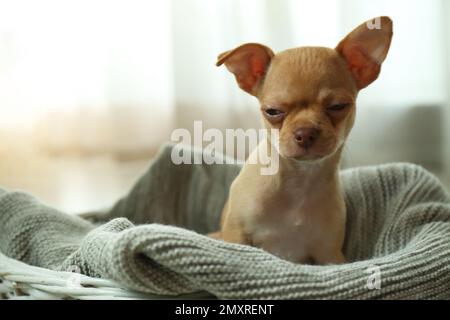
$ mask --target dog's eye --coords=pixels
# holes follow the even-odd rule
[[[277,118],[282,116],[286,113],[285,112],[274,108],[267,108],[269,109],[265,109],[264,112],[267,116],[273,118]]]
[[[332,105],[328,107],[327,108],[328,111],[340,111],[345,109],[349,107],[351,105],[348,103],[341,103],[343,104],[338,104]]]

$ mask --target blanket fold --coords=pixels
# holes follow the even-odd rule
[[[176,165],[171,162],[171,152],[191,152],[193,157],[201,157],[203,151],[168,145],[163,147],[158,155],[127,195],[121,199],[109,210],[83,218],[62,213],[40,202],[27,193],[0,191],[0,251],[6,255],[30,264],[57,270],[73,270],[75,265],[82,273],[92,276],[112,279],[124,287],[142,292],[171,296],[206,291],[219,298],[232,299],[301,299],[434,298],[450,298],[450,195],[435,177],[419,166],[402,163],[344,170],[341,174],[348,214],[346,236],[343,251],[349,263],[341,265],[313,266],[289,263],[257,248],[222,242],[203,235],[218,228],[221,211],[228,195],[229,186],[240,170],[238,165],[201,164]]]

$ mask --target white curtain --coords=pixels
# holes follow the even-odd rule
[[[443,69],[447,71],[446,74],[446,85],[447,103],[444,105],[445,109],[444,115],[442,123],[444,130],[444,137],[442,142],[443,150],[443,164],[445,167],[446,179],[450,186],[450,23],[449,19],[450,15],[450,2],[443,0],[443,5],[442,15],[444,18],[444,31],[447,36],[445,37],[444,42],[446,50],[445,49],[446,63]]]
[[[41,147],[50,151],[65,152],[138,152],[160,143],[162,138],[170,132],[173,120],[173,100],[170,15],[170,3],[163,1],[92,1],[82,0],[72,1],[48,0],[32,1],[0,1],[0,128],[4,131],[9,131],[14,139],[17,133],[31,132],[30,138]]]
[[[227,128],[260,126],[256,101],[238,89],[233,78],[225,69],[213,66],[218,54],[245,42],[261,42],[278,51],[294,46],[311,45],[335,46],[342,37],[361,22],[378,15],[390,15],[395,22],[395,34],[391,50],[378,81],[360,94],[357,123],[348,146],[347,165],[400,160],[430,162],[442,160],[442,147],[436,140],[443,141],[440,123],[442,108],[447,100],[446,39],[445,22],[450,16],[444,0],[315,0],[213,0],[129,1],[78,0],[0,1],[0,145],[18,146],[14,141],[19,134],[29,133],[29,141],[40,149],[55,152],[145,154],[152,152],[164,141],[169,140],[171,131],[177,127],[191,128],[194,120],[203,120],[204,127]],[[418,130],[428,130],[426,135],[421,135]]]

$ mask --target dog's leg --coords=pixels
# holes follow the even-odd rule
[[[207,236],[217,240],[222,240],[222,235],[221,231],[216,231],[218,232],[215,232],[207,234]]]
[[[312,256],[312,258],[314,262],[314,264],[320,265],[333,264],[342,264],[346,262],[345,256],[343,254],[341,250],[336,250],[332,252],[315,252]]]

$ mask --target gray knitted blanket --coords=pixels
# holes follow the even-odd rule
[[[8,256],[30,264],[57,270],[72,270],[75,265],[85,274],[114,280],[126,288],[138,291],[163,295],[177,295],[198,292],[207,292],[219,298],[244,299],[306,299],[429,298],[450,298],[450,196],[436,178],[420,167],[409,164],[393,164],[347,170],[342,172],[348,216],[344,253],[350,263],[342,265],[314,266],[294,264],[280,259],[260,249],[213,240],[201,234],[217,230],[219,217],[229,186],[241,167],[234,165],[173,165],[170,158],[172,146],[165,146],[129,193],[108,211],[92,215],[88,220],[62,213],[40,202],[26,193],[0,190],[0,250]],[[200,151],[194,151],[192,156],[201,157]]]

